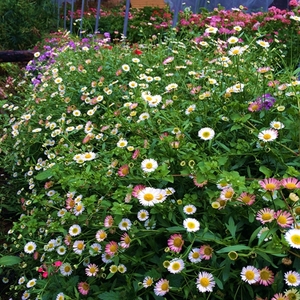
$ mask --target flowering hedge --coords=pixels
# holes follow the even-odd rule
[[[1,140],[2,164],[11,175],[10,184],[18,190],[11,198],[18,201],[23,213],[9,232],[0,263],[6,265],[3,280],[7,282],[14,269],[15,277],[11,279],[9,293],[16,299],[197,299],[300,299],[298,288],[300,284],[299,261],[300,238],[299,219],[300,214],[299,149],[299,100],[300,82],[294,64],[286,64],[284,70],[277,68],[279,59],[283,65],[286,59],[280,50],[281,44],[257,33],[245,35],[240,25],[235,25],[229,35],[218,35],[218,28],[211,26],[204,28],[200,38],[179,40],[172,29],[160,43],[151,42],[133,47],[123,44],[112,46],[94,37],[87,37],[80,41],[70,39],[64,44],[46,47],[44,52],[34,54],[36,59],[28,64],[26,80],[21,83],[25,99],[20,103],[18,96],[11,96],[1,107],[7,112]],[[293,15],[289,19],[298,27],[300,17]]]

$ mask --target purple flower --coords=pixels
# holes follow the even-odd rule
[[[269,94],[265,94],[260,98],[259,98],[264,109],[269,110],[274,104],[276,100],[274,97]]]

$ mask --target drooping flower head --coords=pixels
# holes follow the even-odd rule
[[[78,285],[78,291],[83,295],[87,295],[89,291],[90,287],[88,283],[86,282],[80,282]]]

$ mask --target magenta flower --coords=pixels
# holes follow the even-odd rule
[[[168,246],[172,252],[173,251],[179,253],[182,249],[183,243],[184,245],[184,240],[182,239],[182,235],[180,234],[172,234],[168,240]]]
[[[243,192],[237,199],[237,201],[239,201],[246,205],[251,206],[255,201],[255,195],[246,193],[247,192]]]
[[[109,256],[113,256],[117,253],[118,249],[118,244],[114,241],[112,241],[108,243],[105,248],[105,253],[111,255]]]
[[[83,295],[87,295],[89,291],[90,287],[88,283],[86,282],[80,282],[78,285],[78,289],[81,294]]]
[[[257,213],[256,220],[260,221],[263,224],[272,222],[275,218],[275,213],[273,209],[267,208],[266,208],[259,210]]]
[[[259,283],[265,286],[271,285],[274,281],[274,274],[268,267],[262,268],[264,269],[259,270]]]
[[[294,222],[294,220],[292,216],[289,212],[280,210],[276,212],[274,216],[277,222],[277,224],[283,228],[286,228],[291,227],[291,226]]]
[[[291,178],[286,178],[281,180],[281,182],[280,182],[283,187],[287,189],[299,189],[300,187],[300,183],[297,178],[295,178],[289,177]]]
[[[278,180],[274,178],[269,178],[262,180],[258,182],[262,188],[268,191],[272,191],[272,192],[276,190],[280,189],[281,182]]]
[[[208,245],[202,245],[199,250],[200,254],[202,259],[207,260],[208,260],[212,257],[213,251],[212,247]]]
[[[127,164],[122,166],[121,166],[118,171],[118,175],[121,177],[124,177],[129,174],[129,168]]]

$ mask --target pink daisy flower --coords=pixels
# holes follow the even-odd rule
[[[142,185],[137,185],[133,188],[132,192],[132,196],[136,197],[137,198],[140,191],[144,190],[146,186]]]
[[[128,165],[124,165],[120,167],[118,171],[118,175],[121,177],[124,177],[129,174],[129,167]]]
[[[158,296],[163,296],[167,293],[169,292],[169,287],[170,289],[169,282],[169,281],[165,279],[161,279],[155,284],[154,291],[155,295]]]
[[[129,235],[125,232],[121,237],[120,247],[121,246],[123,248],[129,248],[131,240]]]
[[[295,178],[289,177],[291,178],[286,178],[281,180],[281,182],[280,182],[283,187],[287,189],[299,189],[300,187],[300,180],[299,182],[297,178]]]
[[[258,182],[262,188],[268,191],[274,191],[280,189],[281,182],[278,180],[274,178],[266,178],[268,179],[261,180]]]
[[[276,212],[274,216],[277,222],[277,224],[283,228],[291,227],[291,226],[294,222],[294,220],[292,216],[289,212],[280,210]]]
[[[114,241],[112,241],[108,243],[105,248],[105,253],[110,254],[108,255],[113,256],[117,253],[118,249],[118,244]]]
[[[202,245],[199,250],[200,254],[202,259],[207,260],[209,260],[212,256],[213,252],[213,248],[211,246],[207,245]]]
[[[172,234],[168,240],[168,246],[172,252],[173,251],[179,253],[181,250],[184,243],[184,241],[181,234]]]
[[[260,221],[263,224],[272,222],[275,218],[275,211],[272,209],[269,208],[265,208],[260,210],[257,212],[256,220]]]
[[[110,215],[106,216],[106,217],[104,221],[104,226],[107,228],[109,228],[113,226],[114,220],[112,216]]]
[[[86,267],[85,272],[87,276],[96,276],[99,270],[98,266],[95,264],[90,264]]]
[[[90,287],[88,283],[86,282],[80,282],[78,285],[78,289],[81,294],[83,295],[87,295],[89,291]]]
[[[274,295],[271,299],[272,300],[289,300],[288,296],[285,296],[285,295],[281,293],[278,293]]]
[[[248,192],[243,192],[237,199],[237,201],[239,201],[246,205],[250,206],[251,205],[255,202],[255,195],[251,194],[246,193]]]
[[[196,176],[193,176],[193,182],[195,186],[201,188],[207,184],[209,182],[206,180],[202,182],[197,182],[197,180]]]
[[[220,198],[223,200],[228,200],[232,199],[232,198],[234,194],[235,193],[233,188],[231,187],[227,188],[226,188],[221,191]]]
[[[263,285],[266,286],[271,285],[274,281],[274,274],[268,267],[262,268],[264,269],[259,270],[259,278],[258,282]]]

